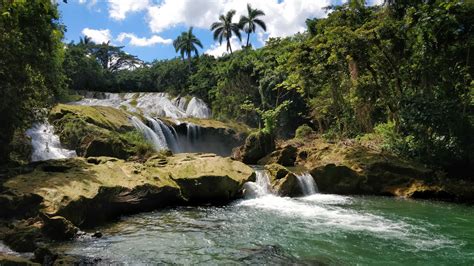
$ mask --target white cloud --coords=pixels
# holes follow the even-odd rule
[[[228,53],[227,50],[227,43],[225,40],[221,43],[223,44],[216,43],[212,45],[209,49],[205,51],[206,54],[211,55],[217,57],[223,56],[223,55]],[[235,51],[239,50],[242,48],[242,44],[238,39],[238,38],[234,36],[230,39],[232,50]]]
[[[91,8],[97,4],[98,0],[79,0],[79,4],[87,4],[87,7],[90,8]]]
[[[253,7],[263,10],[267,15],[263,18],[267,25],[267,32],[269,37],[285,37],[306,29],[305,20],[310,17],[321,17],[325,16],[325,12],[323,8],[331,4],[332,0],[284,0],[279,2],[278,0],[250,0],[246,1],[238,0],[163,0],[161,4],[152,6],[148,8],[148,20],[149,26],[152,32],[158,33],[180,24],[187,26],[191,26],[208,29],[213,22],[217,21],[219,15],[231,9],[235,9],[237,13],[234,19],[236,23],[242,14],[246,14],[246,2],[250,3]]]
[[[132,12],[136,12],[144,10],[149,7],[150,7],[151,4],[149,0],[108,0],[109,6],[109,15],[112,19],[119,20],[124,20],[126,17],[127,13]]]
[[[124,40],[126,39],[130,39],[129,44],[133,46],[152,46],[158,44],[164,44],[168,45],[172,43],[172,39],[164,39],[158,35],[154,35],[149,38],[145,38],[143,37],[141,38],[132,33],[120,33],[117,38],[117,41],[122,42],[126,41]]]
[[[84,28],[82,31],[82,34],[91,38],[92,41],[99,44],[108,42],[108,41],[112,40],[112,36],[110,30],[108,29],[101,29],[97,30],[97,29]]]

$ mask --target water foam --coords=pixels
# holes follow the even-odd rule
[[[60,159],[69,158],[77,156],[75,151],[62,148],[59,137],[54,132],[54,127],[47,122],[41,123],[35,123],[31,128],[26,131],[27,136],[31,138],[32,147],[33,151],[31,157],[31,161],[42,161],[54,159]]]

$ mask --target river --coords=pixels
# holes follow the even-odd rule
[[[125,217],[114,223],[99,229],[105,236],[99,239],[86,238],[60,245],[56,248],[67,253],[102,258],[108,261],[137,265],[163,263],[194,264],[258,264],[357,265],[474,265],[474,208],[470,206],[438,202],[379,197],[353,197],[316,193],[302,198],[283,198],[265,192],[253,198],[240,200],[226,206],[180,207]]]

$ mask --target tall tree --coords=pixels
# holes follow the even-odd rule
[[[248,12],[247,16],[241,16],[240,21],[239,23],[241,28],[243,29],[246,34],[247,32],[247,38],[246,47],[249,47],[250,43],[250,34],[256,32],[257,26],[261,27],[265,32],[266,30],[266,25],[264,21],[258,18],[265,15],[265,13],[261,10],[257,9],[253,9],[250,4],[247,4],[247,12]]]
[[[199,55],[197,47],[203,48],[203,46],[201,42],[193,33],[193,27],[190,27],[188,31],[186,32],[182,32],[180,36],[179,36],[174,40],[173,45],[176,51],[180,53],[183,60],[186,53],[189,65],[190,66],[191,64],[191,58],[193,51],[197,57]]]
[[[59,21],[59,13],[56,5],[51,1],[22,1],[0,0],[0,115],[0,165],[9,159],[10,143],[16,130],[21,130],[30,125],[39,108],[47,107],[51,102],[60,98],[65,95],[65,78],[61,68],[63,55],[63,44],[61,40],[63,36],[63,27]]]
[[[90,45],[89,49],[92,55],[96,57],[97,61],[101,64],[102,68],[110,72],[115,72],[119,70],[126,69],[133,69],[142,66],[143,62],[133,55],[127,53],[122,50],[123,46],[116,46],[110,45],[110,40],[106,43]]]
[[[211,25],[211,29],[214,33],[213,34],[214,40],[218,40],[221,45],[224,38],[227,43],[227,49],[232,55],[232,49],[230,41],[233,35],[237,36],[240,41],[241,41],[240,25],[237,23],[233,23],[232,20],[236,12],[235,10],[230,10],[224,15],[220,15],[219,20]]]

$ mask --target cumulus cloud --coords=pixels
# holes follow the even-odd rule
[[[112,36],[110,30],[108,29],[95,29],[85,28],[82,30],[82,34],[91,38],[92,41],[99,44],[108,42],[108,41],[112,40]]]
[[[122,42],[123,42],[127,39],[129,39],[129,44],[133,46],[141,46],[139,47],[148,46],[152,46],[158,44],[164,44],[168,45],[172,43],[172,39],[164,39],[158,35],[154,35],[149,38],[139,37],[132,33],[120,33],[117,38],[117,41]]]
[[[144,10],[150,6],[151,4],[149,0],[108,0],[109,8],[109,16],[113,19],[118,20],[122,20],[126,18],[127,13],[134,12],[136,12]]]
[[[91,8],[97,4],[98,0],[79,0],[79,4],[87,4],[87,7],[90,8]]]
[[[209,49],[205,51],[206,54],[218,57],[222,56],[228,53],[227,50],[227,42],[223,40],[222,44],[216,43],[212,45]],[[242,44],[238,39],[236,36],[232,37],[230,41],[231,45],[233,51],[239,50],[242,48]]]
[[[250,0],[246,1],[238,0],[163,0],[160,4],[148,7],[148,20],[149,26],[152,32],[158,33],[180,24],[202,28],[209,28],[211,24],[217,20],[219,15],[224,13],[231,9],[235,9],[237,12],[235,19],[236,23],[242,14],[246,14],[246,2],[250,3],[253,7],[263,10],[266,14],[264,19],[267,25],[267,32],[269,37],[284,37],[305,30],[305,20],[310,17],[321,17],[325,16],[324,7],[331,5],[332,0]]]

